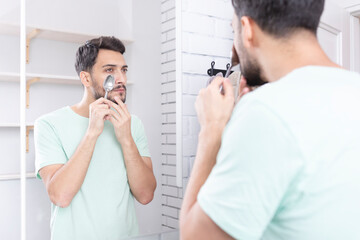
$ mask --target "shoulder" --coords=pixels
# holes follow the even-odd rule
[[[140,137],[138,136],[143,136],[145,133],[145,129],[144,125],[142,121],[138,116],[131,114],[131,128],[132,132],[134,135],[135,136]]]
[[[309,95],[309,86],[312,86],[316,77],[310,74],[309,69],[305,68],[306,69],[299,69],[292,72],[280,79],[274,82],[268,83],[264,85],[259,87],[253,91],[245,95],[235,107],[235,112],[244,111],[242,110],[251,108],[255,105],[261,105],[266,108],[270,111],[282,115],[287,115],[290,111],[298,106],[303,105],[303,99],[305,94]],[[310,85],[309,82],[313,83]]]
[[[37,128],[40,126],[52,126],[56,125],[57,122],[63,122],[64,119],[63,118],[68,114],[69,108],[70,107],[64,107],[43,115],[36,119],[34,124],[36,129]]]
[[[264,133],[265,129],[277,128],[280,132],[288,132],[292,136],[291,129],[292,123],[291,118],[288,117],[290,111],[294,106],[291,99],[287,96],[288,92],[285,92],[283,85],[287,83],[269,83],[244,96],[235,107],[227,128],[230,129],[230,135],[235,134],[239,131],[246,132],[246,135],[251,136],[255,134],[255,131],[261,137]],[[253,129],[249,132],[247,131]]]
[[[137,116],[133,114],[131,114],[131,125],[134,130],[141,128],[143,128],[143,123],[141,119]]]
[[[233,116],[237,116],[240,114],[246,114],[246,112],[254,109],[254,106],[261,106],[268,109],[275,109],[280,107],[278,106],[282,101],[285,97],[281,96],[282,93],[281,86],[275,83],[269,83],[264,85],[249,93],[242,97],[240,101],[236,105],[234,109]]]
[[[134,121],[141,121],[139,117],[137,115],[131,114],[131,120]]]
[[[143,125],[142,121],[137,115],[131,114],[131,121],[132,125],[138,126],[142,126]]]

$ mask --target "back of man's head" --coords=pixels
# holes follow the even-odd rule
[[[324,8],[324,0],[232,0],[235,12],[239,19],[244,16],[247,16],[254,20],[259,27],[265,32],[277,38],[285,38],[298,30],[308,30],[316,35],[317,30],[322,12]]]

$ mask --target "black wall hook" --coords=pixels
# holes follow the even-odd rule
[[[215,65],[215,61],[212,61],[211,63],[211,67],[210,70],[209,68],[207,72],[209,76],[214,76],[218,74],[220,71],[223,75],[224,76],[225,76],[227,71],[230,66],[230,64],[229,62],[226,66],[226,70],[219,69],[215,69],[214,67]],[[230,71],[230,74],[234,72],[232,71]]]

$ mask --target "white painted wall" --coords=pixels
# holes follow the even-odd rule
[[[128,0],[104,0],[100,1],[96,0],[79,0],[75,1],[69,0],[56,1],[38,0],[28,0],[26,3],[26,15],[27,26],[58,31],[81,33],[91,35],[113,35],[120,38],[129,40],[133,38],[132,25],[132,2]],[[14,1],[0,0],[0,22],[8,22],[19,25],[19,14],[20,10],[19,3],[21,2]]]
[[[14,36],[10,36],[0,35],[0,72],[19,72],[20,70],[20,62],[19,58],[20,54],[20,50],[19,48],[20,42],[19,38]]]
[[[30,26],[34,26],[47,29],[56,29],[62,31],[84,33],[98,35],[114,35],[123,39],[132,39],[132,6],[131,1],[125,0],[104,0],[100,1],[96,0],[79,0],[75,1],[69,0],[56,1],[38,0],[27,0],[27,24]],[[38,11],[41,9],[46,9],[46,11]]]
[[[19,23],[20,21],[20,1],[14,1],[4,0],[0,0],[0,22],[4,21],[12,23]]]
[[[360,4],[360,1],[358,0],[332,0],[335,2],[340,6],[344,8],[352,7],[352,6]]]

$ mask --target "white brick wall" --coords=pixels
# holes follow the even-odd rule
[[[232,33],[231,22],[233,14],[233,10],[230,0],[183,0],[182,8],[183,36],[182,52],[183,64],[183,80],[182,84],[183,88],[183,137],[187,139],[184,143],[183,150],[183,157],[189,159],[195,156],[197,137],[199,131],[194,104],[199,90],[205,86],[208,79],[207,71],[210,67],[210,63],[214,60],[216,63],[215,67],[225,69],[227,63],[229,63],[229,57],[232,44]]]
[[[182,10],[185,12],[198,13],[196,14],[212,17],[214,17],[218,19],[222,19],[231,20],[233,12],[233,10],[231,7],[231,1],[227,0],[195,0],[197,1],[191,0],[182,0]]]
[[[176,42],[175,29],[176,25],[175,16],[175,0],[161,0],[161,19],[162,31],[161,35],[162,45],[161,49],[162,79],[161,97],[162,109],[162,146],[161,150],[162,154],[162,175],[161,179],[162,197],[162,229],[166,230],[178,228],[178,220],[182,196],[179,195],[179,189],[176,184],[176,70]]]
[[[199,90],[204,87],[208,79],[207,70],[210,66],[211,61],[216,60],[216,68],[224,68],[228,62],[232,43],[232,30],[230,25],[233,12],[231,5],[231,0],[181,0],[182,7],[181,18],[182,47],[181,51],[182,61],[182,110],[182,133],[177,133],[182,135],[182,156],[183,186],[186,187],[195,158],[199,128],[194,105]],[[161,50],[162,72],[162,94],[161,98],[162,108],[162,176],[161,180],[162,192],[162,222],[163,230],[178,228],[178,222],[184,189],[176,186],[176,81],[176,49],[176,26],[176,17],[175,0],[161,0],[161,19],[162,31],[161,36],[162,46]]]
[[[186,187],[191,171],[195,157],[199,132],[200,128],[198,122],[194,105],[198,93],[200,89],[205,87],[208,79],[207,70],[210,68],[212,60],[216,62],[215,68],[225,69],[230,60],[229,58],[233,40],[233,35],[231,25],[233,10],[231,4],[231,0],[183,0],[182,7],[182,67],[182,93],[183,145],[183,186]]]

